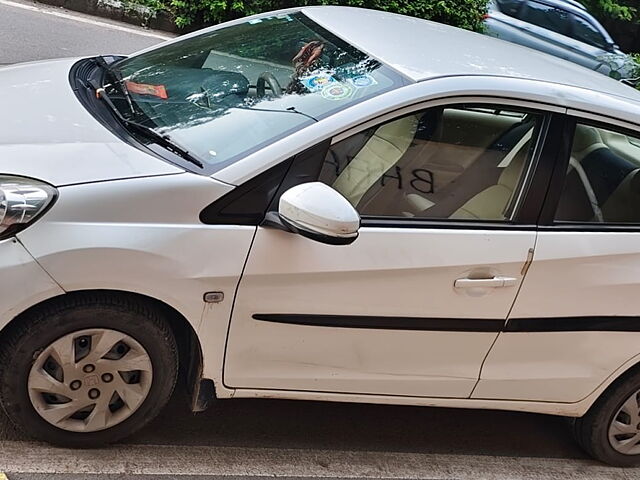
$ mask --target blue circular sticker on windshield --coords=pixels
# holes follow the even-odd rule
[[[353,92],[353,89],[350,85],[336,82],[332,84],[328,85],[323,89],[321,94],[325,99],[332,100],[340,100],[345,99],[351,96]]]
[[[364,88],[372,86],[377,84],[376,80],[372,76],[368,74],[360,75],[350,78],[349,81],[357,88]]]
[[[337,81],[330,74],[326,73],[322,73],[301,79],[304,86],[311,92],[315,92],[320,90],[324,88],[328,85]]]

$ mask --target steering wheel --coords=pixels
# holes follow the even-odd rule
[[[256,92],[258,98],[264,98],[266,95],[266,90],[267,84],[274,97],[281,97],[283,92],[282,88],[276,77],[270,72],[264,72],[259,75],[256,86]]]

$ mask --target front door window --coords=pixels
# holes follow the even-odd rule
[[[326,158],[319,180],[328,184],[346,197],[364,217],[396,217],[447,220],[506,221],[511,220],[515,210],[518,190],[531,162],[542,118],[540,114],[488,105],[474,106],[457,105],[424,110],[370,128],[333,145]]]

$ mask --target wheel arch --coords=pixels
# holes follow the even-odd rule
[[[575,408],[572,413],[565,414],[572,417],[583,417],[599,403],[607,392],[614,388],[631,376],[640,370],[640,353],[628,360],[614,371],[595,389],[588,395],[576,403],[572,404]]]
[[[590,400],[588,407],[585,412],[585,415],[594,408],[602,400],[606,393],[615,388],[640,371],[640,353],[629,360],[614,372],[593,392],[584,400]]]
[[[142,303],[160,312],[169,325],[176,341],[178,347],[179,365],[179,386],[185,389],[192,398],[191,407],[193,411],[203,411],[215,394],[212,380],[202,379],[203,357],[202,346],[192,325],[183,314],[179,312],[176,308],[161,300],[141,293],[110,289],[93,289],[91,290],[77,290],[50,297],[32,305],[12,318],[0,331],[0,345],[5,344],[4,340],[23,318],[35,310],[55,303],[74,298],[96,294],[109,295],[114,297],[127,298],[133,301]]]

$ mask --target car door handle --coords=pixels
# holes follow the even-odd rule
[[[454,285],[455,288],[494,288],[509,287],[517,285],[518,279],[511,277],[496,276],[491,278],[463,278],[455,280]]]

